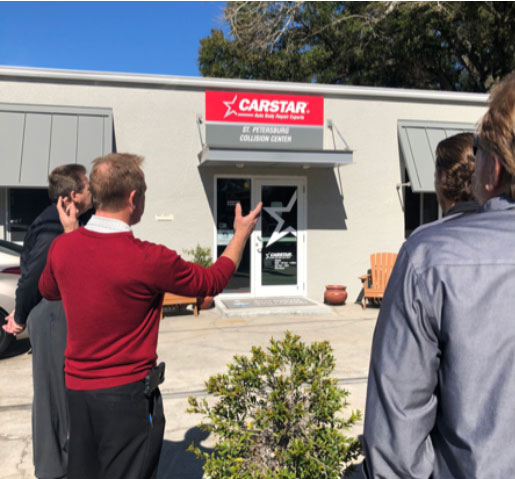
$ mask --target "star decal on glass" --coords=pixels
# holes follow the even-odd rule
[[[286,207],[265,207],[263,208],[268,214],[274,218],[277,222],[276,226],[272,234],[265,247],[267,248],[288,234],[292,233],[291,234],[296,237],[296,230],[292,226],[288,226],[286,229],[282,230],[285,221],[277,213],[284,212],[290,212],[296,202],[297,198],[297,194],[296,190]]]

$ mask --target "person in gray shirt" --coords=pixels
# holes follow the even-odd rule
[[[481,122],[475,141],[476,168],[472,180],[474,194],[481,206],[477,213],[449,216],[414,232],[401,249],[384,297],[374,336],[369,374],[364,433],[365,477],[377,479],[507,479],[515,476],[515,318],[515,76],[511,74],[492,91],[488,110]]]

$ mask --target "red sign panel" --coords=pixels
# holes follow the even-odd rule
[[[323,97],[238,92],[206,91],[206,122],[246,123],[259,123],[316,126],[323,126],[324,118],[324,101]]]

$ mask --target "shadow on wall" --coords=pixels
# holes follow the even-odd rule
[[[340,187],[341,182],[338,176],[342,172],[327,168],[322,169],[312,169],[308,176],[308,213],[307,226],[308,230],[347,230],[346,222],[347,216],[345,208],[343,192]]]
[[[340,187],[341,183],[339,176],[343,173],[331,168],[314,168],[309,170],[293,169],[262,170],[254,169],[238,171],[242,178],[255,176],[275,178],[273,173],[278,177],[294,176],[307,178],[307,230],[315,229],[328,230],[347,230],[346,222],[347,216],[345,209],[343,194]],[[222,178],[225,174],[229,177],[234,177],[234,170],[210,168],[203,168],[199,170],[205,193],[209,203],[212,217],[215,218],[214,189],[214,176],[218,175]]]
[[[163,443],[158,470],[157,479],[202,479],[203,475],[202,465],[202,461],[196,457],[194,453],[186,450],[192,443],[203,452],[211,453],[214,450],[200,446],[200,443],[208,438],[209,433],[197,427],[187,430],[183,441],[177,442],[166,440]]]

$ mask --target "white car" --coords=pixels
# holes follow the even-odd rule
[[[22,247],[16,243],[0,240],[0,325],[6,324],[4,319],[15,307],[15,294],[18,281],[20,274],[20,257]],[[0,355],[3,354],[15,337],[6,333],[0,326]],[[21,334],[16,338],[25,338],[28,336],[26,330]]]
[[[16,243],[10,242],[11,241],[0,240],[0,273],[7,271],[19,274],[20,259],[22,248],[22,246]]]

